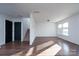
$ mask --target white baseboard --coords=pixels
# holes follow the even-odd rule
[[[35,36],[38,37],[58,37],[56,36]]]

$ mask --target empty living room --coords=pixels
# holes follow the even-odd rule
[[[78,27],[79,23],[79,3],[0,3],[0,56],[79,56],[79,25]]]

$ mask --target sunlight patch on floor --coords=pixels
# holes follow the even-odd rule
[[[34,47],[30,48],[28,52],[27,51],[26,56],[28,56],[32,55],[33,51],[34,51]]]
[[[46,42],[42,44],[36,46],[36,50],[38,51],[43,49],[55,43],[53,41],[49,41],[47,42]]]
[[[61,47],[57,44],[52,45],[52,46],[35,56],[55,56],[61,50]],[[29,49],[28,52],[26,52],[25,56],[31,56],[34,53],[34,49],[35,47],[32,47]],[[44,43],[43,45],[46,45],[46,46],[39,45],[38,49],[42,49],[41,47],[45,48],[46,46],[48,46],[53,43],[50,41],[50,43]],[[22,51],[12,55],[12,56],[20,56],[21,54],[23,54],[24,51]],[[48,44],[48,45],[47,44]]]
[[[36,56],[55,56],[61,49],[61,47],[57,44],[56,44],[52,46],[39,54]]]
[[[16,53],[10,56],[19,56],[24,52],[22,51],[17,53]]]
[[[32,47],[27,51],[29,52],[26,52],[25,56],[29,56],[32,55],[33,51],[34,51],[34,47]],[[12,55],[10,56],[19,56],[23,54],[24,52],[25,51],[21,51]]]

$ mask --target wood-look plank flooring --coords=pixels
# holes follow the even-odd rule
[[[32,46],[29,46],[28,42],[18,42],[10,43],[3,45],[0,49],[0,56],[36,56],[42,52],[49,48],[55,44],[58,44],[62,49],[54,56],[79,56],[79,45],[74,44],[65,40],[55,37],[37,37],[34,42]],[[51,51],[50,50],[50,52],[51,52]],[[29,54],[29,52],[30,52],[30,53]]]
[[[14,43],[11,42],[1,46],[0,51],[0,56],[9,56],[19,52],[25,50],[25,49],[28,50],[27,46],[28,48],[29,46],[29,45],[27,41],[25,42],[12,42]]]
[[[37,40],[34,41],[34,46],[37,45],[50,41],[53,41],[53,44],[54,45],[55,44],[59,44],[57,45],[61,46],[62,49],[54,56],[79,56],[79,45],[77,45],[67,41],[60,38],[54,37],[39,37],[35,39]],[[48,46],[51,46],[52,44],[50,45]],[[41,46],[40,48],[42,48]],[[47,48],[48,48],[48,47],[47,46]]]

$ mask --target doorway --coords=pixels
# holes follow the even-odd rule
[[[21,22],[14,22],[14,41],[16,41],[21,42]]]
[[[13,42],[12,41],[12,21],[6,20],[5,23],[5,37],[6,35],[5,39],[5,43]]]

